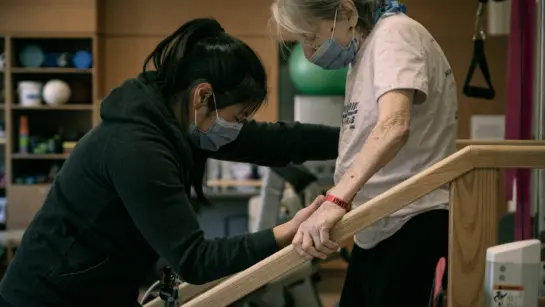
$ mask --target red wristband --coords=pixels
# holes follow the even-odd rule
[[[347,212],[351,210],[351,204],[341,199],[330,194],[327,194],[326,197],[326,201],[333,203],[346,210]]]

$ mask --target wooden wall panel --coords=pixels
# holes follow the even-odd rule
[[[472,115],[499,114],[504,114],[506,101],[507,51],[507,39],[502,37],[488,38],[486,42],[487,57],[492,78],[492,82],[496,90],[496,96],[494,100],[488,100],[471,98],[464,96],[462,90],[472,56],[472,41],[469,33],[468,37],[460,37],[456,39],[451,39],[442,36],[436,37],[450,62],[457,82],[459,107],[459,119],[458,138],[465,139],[470,138],[470,119]],[[477,85],[486,86],[480,70],[476,70],[472,80],[472,84]]]
[[[266,121],[270,122],[278,120],[278,72],[279,68],[278,49],[276,41],[275,41],[269,37],[255,37],[247,38],[241,37],[258,55],[261,59],[267,71],[269,93],[266,104],[256,115],[256,120],[261,121]]]
[[[467,34],[471,40],[475,19],[475,17],[478,0],[444,0],[440,1],[426,0],[403,0],[402,2],[406,4],[408,15],[417,20],[433,32],[434,35],[439,35],[445,37],[459,37]]]
[[[124,81],[129,78],[134,78],[142,71],[142,67],[145,59],[151,52],[157,44],[163,37],[147,37],[131,36],[129,37],[104,37],[102,41],[104,58],[102,60],[103,65],[102,70],[103,71],[101,83],[101,98],[108,94],[112,89],[118,86]]]
[[[103,75],[101,95],[103,97],[112,89],[128,78],[132,78],[141,71],[144,59],[153,49],[157,42],[174,31],[183,23],[193,18],[214,16],[223,26],[227,32],[238,37],[246,42],[258,53],[267,69],[269,81],[269,94],[266,106],[259,111],[255,118],[261,121],[276,121],[278,117],[277,97],[278,71],[278,49],[275,43],[271,38],[268,25],[270,0],[231,0],[227,6],[224,0],[190,1],[168,0],[157,0],[151,5],[147,0],[102,0],[99,6],[101,12],[99,30],[104,42]]]
[[[408,14],[423,24],[434,36],[442,48],[450,62],[458,87],[459,117],[458,138],[465,139],[470,137],[470,120],[472,115],[483,114],[504,114],[506,98],[506,77],[508,40],[507,36],[497,37],[487,37],[485,44],[486,53],[493,84],[496,90],[496,98],[492,100],[473,99],[463,96],[462,89],[473,53],[473,39],[476,10],[478,5],[478,0],[445,0],[441,1],[425,0],[404,0],[408,10]],[[474,76],[472,84],[484,85],[484,80],[478,70]]]
[[[229,33],[239,36],[261,36],[268,35],[269,31],[267,26],[269,17],[269,7],[272,2],[271,0],[207,0],[203,1],[183,0],[105,0],[103,4],[105,6],[104,13],[101,19],[101,31],[109,35],[137,35],[141,36],[156,35],[164,36],[172,32],[185,22],[194,18],[214,16]]]
[[[103,37],[103,54],[104,54],[102,70],[104,72],[101,81],[101,98],[108,94],[111,90],[119,85],[125,80],[129,78],[133,78],[141,72],[144,60],[151,52],[156,45],[163,37],[155,36],[119,36],[107,37]],[[256,51],[262,60],[268,72],[269,84],[269,95],[267,105],[261,109],[256,116],[257,119],[263,121],[275,121],[277,118],[277,99],[278,61],[275,42],[269,38],[251,37],[246,39],[242,38],[248,45]]]
[[[94,33],[97,28],[97,11],[96,0],[0,0],[0,32],[13,32],[20,33],[29,32],[33,33],[50,32],[60,32],[65,33],[69,32],[80,33]]]
[[[173,31],[184,22],[192,18],[212,16],[218,19],[229,32],[243,39],[259,52],[269,72],[270,90],[269,104],[260,114],[258,118],[265,120],[275,120],[277,116],[277,90],[278,66],[277,49],[271,38],[272,29],[269,27],[270,7],[271,0],[203,0],[199,1],[179,0],[157,0],[152,3],[146,0],[0,0],[0,32],[71,32],[78,33],[99,31],[105,44],[101,49],[103,65],[101,96],[107,93],[111,88],[120,84],[124,79],[132,77],[139,72],[144,59],[156,42]],[[458,83],[459,109],[459,138],[468,138],[470,129],[469,125],[471,114],[503,114],[505,109],[506,64],[507,55],[507,37],[488,37],[486,44],[487,56],[497,94],[496,100],[490,101],[470,99],[462,95],[462,87],[472,55],[472,39],[477,0],[446,0],[438,2],[431,0],[405,0],[409,15],[418,20],[429,29],[441,45],[450,61]]]
[[[214,16],[221,22],[228,32],[243,39],[258,51],[268,69],[270,90],[269,105],[259,113],[259,120],[277,120],[278,55],[276,47],[271,38],[272,30],[269,26],[271,0],[232,0],[227,3],[223,0],[185,1],[171,0],[156,0],[152,6],[145,0],[103,0],[100,21],[100,29],[110,47],[105,54],[107,66],[114,65],[105,70],[113,76],[105,76],[105,88],[109,89],[140,69],[143,58],[148,52],[144,46],[170,33],[185,21],[198,17]],[[486,47],[488,60],[497,94],[496,100],[490,101],[471,99],[462,95],[463,84],[472,55],[472,41],[477,0],[446,0],[439,2],[431,0],[405,0],[409,14],[427,27],[437,39],[450,61],[458,84],[459,112],[459,138],[469,138],[469,126],[471,114],[504,114],[505,98],[507,43],[507,37],[488,38]],[[124,50],[133,48],[136,53],[128,55]],[[475,82],[482,83],[481,75],[476,75]],[[120,66],[115,62],[124,63],[131,66]],[[123,55],[115,54],[123,51]],[[115,60],[121,57],[126,57],[120,60]]]

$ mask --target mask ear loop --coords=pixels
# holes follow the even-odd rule
[[[214,104],[215,110],[215,112],[218,119],[219,117],[218,110],[215,96],[214,92],[212,92],[212,96]]]
[[[330,39],[334,39],[334,34],[336,29],[336,25],[337,17],[338,9],[336,9],[334,17],[334,20],[333,27]]]
[[[217,109],[217,105],[214,92],[212,92],[212,96],[214,104],[215,111],[217,119],[218,118],[219,118],[218,110]],[[197,110],[195,110],[194,115],[194,121],[196,125],[197,123]]]
[[[334,35],[336,28],[336,24],[338,12],[338,9],[336,9],[334,17],[334,21],[333,26],[332,33],[330,38],[333,40],[334,39]],[[355,41],[355,27],[351,27],[352,29],[352,40],[350,41]]]

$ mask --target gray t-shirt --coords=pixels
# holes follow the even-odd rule
[[[337,183],[352,164],[377,122],[379,108],[378,101],[380,97],[389,91],[397,89],[415,89],[416,93],[411,113],[411,134],[406,144],[392,161],[373,176],[362,188],[354,200],[354,206],[360,205],[429,167],[455,152],[455,142],[457,131],[457,96],[456,85],[451,68],[441,48],[427,30],[418,22],[402,14],[383,17],[378,23],[359,49],[356,61],[350,68],[348,73],[339,147],[339,156],[336,163],[335,182]],[[400,229],[405,222],[417,214],[434,209],[448,209],[449,190],[445,188],[433,192],[355,235],[355,242],[362,248],[371,248]]]

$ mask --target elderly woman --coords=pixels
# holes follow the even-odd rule
[[[326,202],[301,225],[293,243],[298,251],[305,257],[321,257],[333,251],[336,245],[329,238],[329,231],[352,207],[360,205],[446,157],[454,152],[457,129],[457,102],[456,85],[449,63],[437,42],[422,25],[404,14],[406,7],[395,1],[357,0],[275,0],[272,6],[273,17],[281,32],[288,31],[300,38],[308,61],[327,69],[349,68],[346,86],[346,93],[334,186],[327,195]],[[355,235],[355,243],[339,307],[372,307],[427,306],[436,262],[447,254],[449,190],[439,189],[385,218]]]

